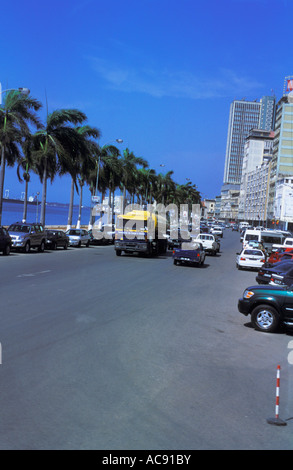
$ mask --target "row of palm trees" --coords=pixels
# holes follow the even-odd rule
[[[45,217],[48,180],[52,182],[57,175],[69,174],[71,178],[68,225],[72,225],[72,212],[75,190],[80,196],[80,202],[79,223],[81,215],[83,189],[86,184],[93,197],[99,191],[104,195],[109,194],[109,205],[113,204],[114,193],[119,188],[126,202],[126,197],[133,202],[146,203],[150,204],[155,201],[166,204],[200,203],[200,194],[195,185],[189,181],[181,185],[176,183],[173,179],[173,171],[157,174],[155,170],[150,168],[148,163],[143,157],[138,157],[127,148],[121,153],[117,146],[110,144],[101,147],[98,142],[101,135],[100,129],[87,125],[87,116],[82,112],[76,109],[60,109],[46,114],[46,118],[43,123],[37,112],[42,108],[42,104],[31,96],[22,94],[18,91],[11,90],[7,93],[3,102],[0,106],[0,146],[1,154],[0,177],[0,226],[2,220],[3,194],[6,166],[12,167],[16,166],[18,179],[25,183],[24,213],[23,217],[26,221],[28,188],[31,172],[37,173],[42,184],[41,216],[40,221],[45,226]]]

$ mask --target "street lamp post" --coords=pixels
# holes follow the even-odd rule
[[[13,89],[15,88],[10,89],[2,90],[2,85],[0,81],[0,106],[2,103],[2,94],[3,94],[9,91],[16,91],[20,92],[20,93],[25,95],[29,95],[30,91],[28,88],[22,87],[17,88],[19,89]]]

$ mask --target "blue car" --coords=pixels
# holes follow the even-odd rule
[[[281,284],[280,280],[284,281],[283,284],[288,285],[293,284],[293,260],[285,260],[287,261],[282,261],[274,264],[273,267],[264,267],[264,266],[260,268],[256,277],[257,284],[268,284],[274,282],[274,279],[277,279],[279,281],[275,284]]]

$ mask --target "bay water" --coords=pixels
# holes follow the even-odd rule
[[[45,225],[48,226],[54,225],[67,226],[69,209],[69,204],[47,203],[46,206],[46,216]],[[2,224],[4,226],[8,226],[13,223],[23,220],[23,202],[18,202],[8,201],[3,199]],[[41,203],[37,204],[28,204],[27,209],[27,222],[40,222],[41,208]],[[90,207],[83,207],[82,210],[81,221],[81,225],[88,226],[90,219],[90,214],[91,210]],[[74,226],[77,224],[79,208],[76,204],[73,208],[73,212],[72,225]]]

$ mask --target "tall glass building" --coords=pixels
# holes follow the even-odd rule
[[[241,181],[242,167],[244,152],[245,140],[250,130],[254,128],[258,128],[260,119],[261,103],[256,101],[234,100],[230,106],[230,110],[227,141],[223,184],[240,184]]]

